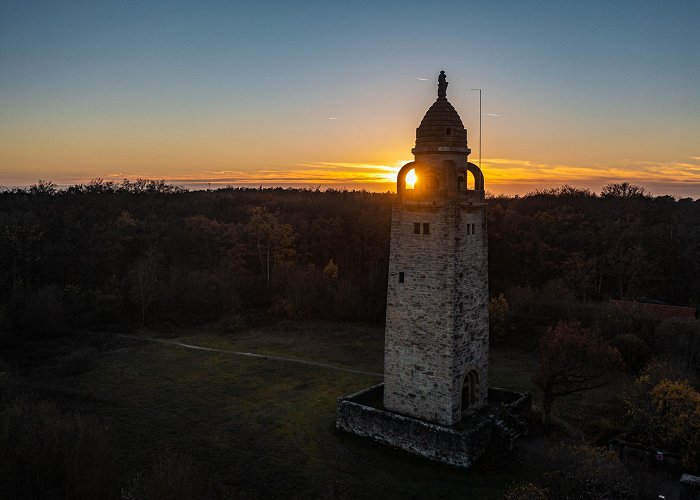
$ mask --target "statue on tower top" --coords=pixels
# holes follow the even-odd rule
[[[446,80],[446,75],[444,70],[440,72],[440,74],[438,78],[438,97],[441,97],[446,98],[446,94],[448,83]]]

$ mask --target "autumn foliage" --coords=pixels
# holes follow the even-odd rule
[[[700,470],[700,393],[686,381],[666,378],[671,373],[664,373],[663,366],[658,363],[652,363],[636,381],[624,399],[630,427],[630,437],[643,443],[661,450],[678,453],[684,466],[695,471]]]

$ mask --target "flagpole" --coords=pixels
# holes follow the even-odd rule
[[[481,170],[482,150],[482,88],[477,88],[475,89],[471,89],[473,92],[478,90],[479,94],[479,165],[478,165]]]

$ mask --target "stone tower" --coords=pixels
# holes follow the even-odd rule
[[[475,164],[468,162],[467,132],[458,114],[446,97],[447,81],[443,70],[438,79],[438,98],[425,115],[416,132],[415,160],[403,166],[398,175],[397,196],[392,215],[385,348],[385,373],[384,406],[389,411],[448,426],[457,424],[463,416],[485,405],[488,391],[488,319],[487,244],[483,174]],[[410,170],[415,170],[416,180],[413,190],[406,186],[406,177]]]

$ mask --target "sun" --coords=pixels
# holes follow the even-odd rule
[[[407,189],[414,189],[414,188],[417,178],[415,171],[415,169],[411,169],[406,175],[405,180]]]

